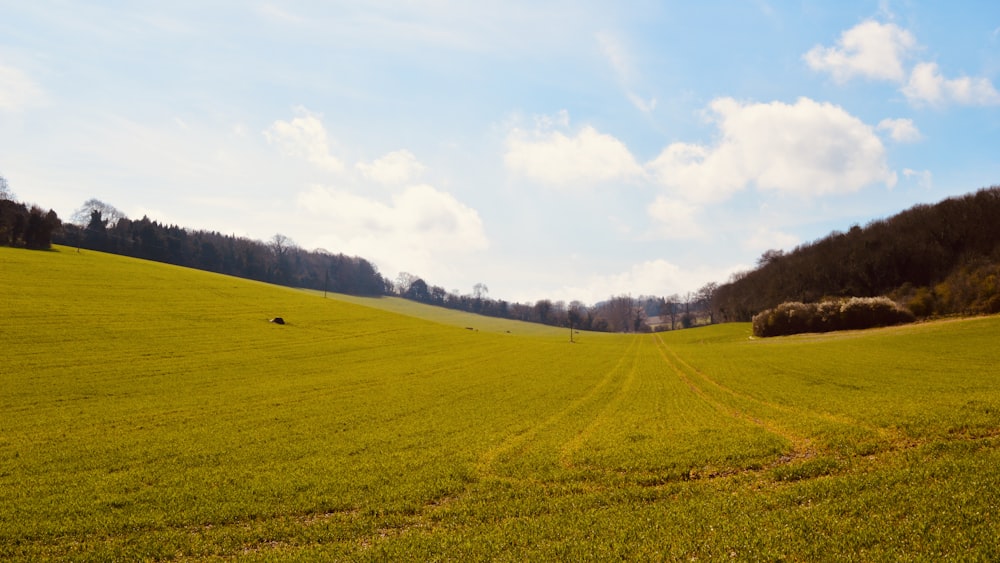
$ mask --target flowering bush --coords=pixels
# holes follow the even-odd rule
[[[886,297],[860,298],[854,297],[849,299],[828,301],[817,303],[786,302],[756,315],[752,319],[753,335],[760,337],[786,335],[810,332],[825,332],[897,325],[914,321],[915,317],[911,312]]]

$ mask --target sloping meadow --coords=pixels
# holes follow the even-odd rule
[[[754,340],[746,323],[656,335],[581,334],[570,344],[567,331],[445,315],[435,322],[333,298],[159,264],[70,249],[36,252],[0,248],[0,305],[0,559],[372,559],[763,559],[998,558],[1000,373],[995,343],[1000,320],[989,318],[859,332]]]

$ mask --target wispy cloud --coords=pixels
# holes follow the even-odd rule
[[[403,149],[386,154],[370,163],[364,162],[358,162],[355,166],[362,174],[366,178],[381,184],[394,185],[400,185],[405,184],[419,177],[426,168],[410,151]]]
[[[651,113],[655,108],[657,102],[655,98],[646,99],[636,93],[635,84],[640,79],[634,63],[633,58],[622,42],[613,33],[606,31],[601,31],[596,34],[597,43],[603,56],[614,72],[621,88],[625,91],[626,98],[638,109],[644,113]]]
[[[933,175],[931,171],[927,170],[916,170],[907,168],[903,170],[903,177],[917,182],[918,187],[928,190],[933,187]]]
[[[45,95],[41,87],[25,73],[18,68],[0,63],[0,111],[19,111],[31,107],[40,105],[44,103]]]
[[[767,227],[760,227],[743,240],[742,245],[745,249],[755,252],[761,252],[771,249],[789,249],[798,244],[800,240],[797,236]]]
[[[673,240],[687,240],[703,238],[707,235],[703,219],[700,215],[698,207],[687,201],[660,195],[647,208],[648,215],[656,222],[657,226],[653,235],[660,239]]]

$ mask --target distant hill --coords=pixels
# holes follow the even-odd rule
[[[1000,312],[1000,186],[993,186],[965,196],[950,198],[934,205],[918,205],[887,219],[875,220],[863,227],[853,226],[846,232],[834,232],[822,239],[798,247],[791,252],[769,251],[762,256],[755,269],[736,274],[715,292],[712,304],[719,318],[726,321],[749,321],[754,314],[788,301],[815,302],[825,297],[869,297],[887,295],[907,306],[919,317],[952,314],[975,314]]]

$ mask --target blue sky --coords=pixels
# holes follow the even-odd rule
[[[403,270],[463,294],[482,281],[496,298],[598,301],[616,294],[682,294],[751,266],[765,249],[784,249],[921,204],[1000,183],[1000,5],[994,1],[942,2],[777,1],[635,2],[557,1],[456,2],[445,0],[338,2],[0,2],[0,172],[20,199],[54,208],[66,218],[88,198],[100,198],[131,216],[265,240],[280,232],[302,246],[365,256],[391,279]]]

